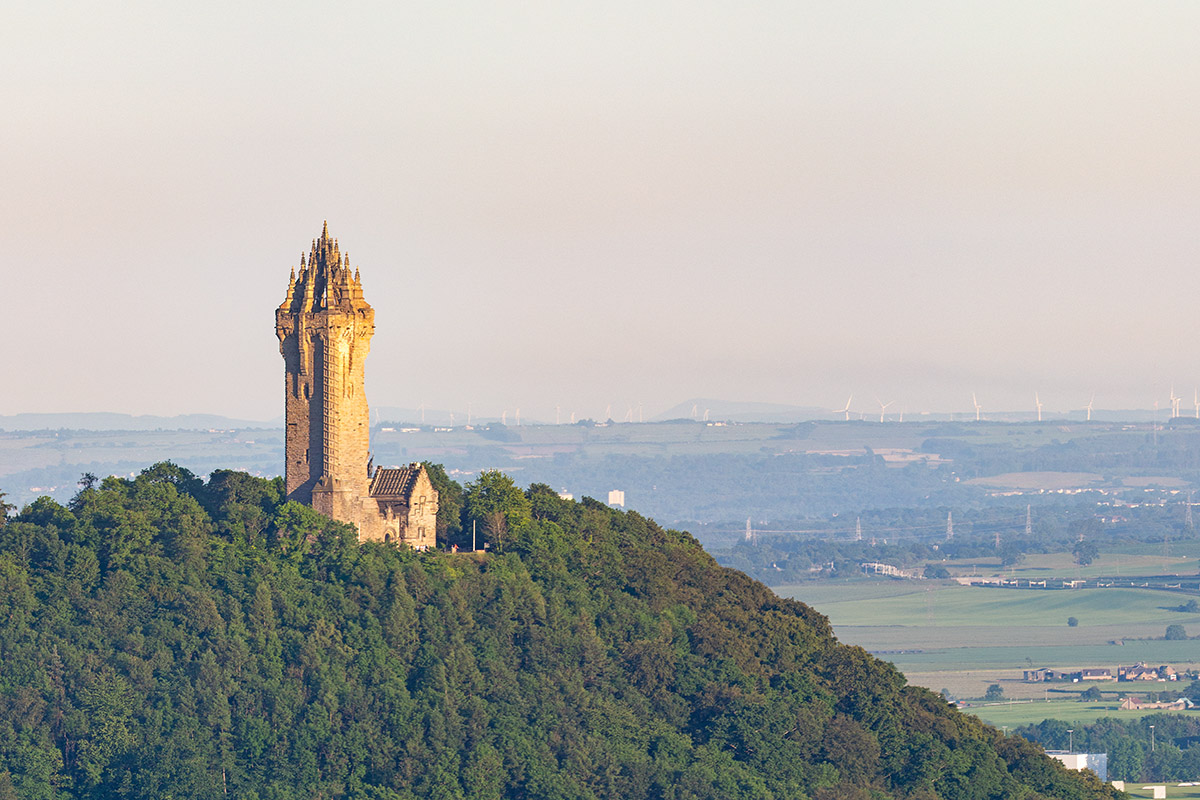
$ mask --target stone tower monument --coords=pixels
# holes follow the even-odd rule
[[[337,240],[329,237],[326,223],[319,239],[314,240],[306,262],[302,254],[298,274],[293,268],[285,299],[276,312],[276,330],[285,364],[285,450],[287,499],[303,503],[337,520],[357,525],[360,539],[376,539],[406,543],[422,549],[434,545],[437,496],[422,465],[371,471],[369,449],[369,414],[364,385],[364,367],[374,329],[374,309],[365,301],[358,269],[351,270],[349,257],[340,252]]]
[[[287,499],[304,503],[337,520],[361,523],[361,498],[368,496],[369,413],[364,388],[364,365],[374,330],[374,310],[364,299],[359,276],[351,271],[348,255],[343,258],[336,240],[330,238],[326,224],[319,239],[314,241],[307,261],[301,256],[299,275],[293,270],[284,302],[276,311],[276,330],[286,367],[286,433],[285,450]]]

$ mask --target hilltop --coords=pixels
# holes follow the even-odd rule
[[[1023,739],[1003,736],[904,680],[891,666],[835,641],[825,617],[712,560],[690,536],[589,500],[570,503],[540,484],[523,493],[497,478],[505,524],[488,517],[498,553],[423,553],[354,541],[353,531],[281,497],[281,482],[220,470],[205,483],[172,464],[159,464],[133,479],[110,478],[81,490],[67,506],[38,499],[0,531],[0,604],[0,798],[150,797],[517,798],[1082,798],[1111,796],[1098,781],[1064,770]],[[478,487],[468,486],[462,503],[446,502],[447,513],[483,513]],[[458,491],[440,475],[448,499]]]

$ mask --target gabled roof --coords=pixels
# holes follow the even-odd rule
[[[402,468],[380,468],[376,470],[371,482],[369,492],[372,497],[391,498],[409,500],[417,480],[424,468],[419,464],[411,464]]]

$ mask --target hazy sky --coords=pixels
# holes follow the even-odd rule
[[[694,396],[840,407],[851,392],[864,410],[881,398],[914,411],[969,409],[974,391],[985,409],[1032,408],[1035,390],[1049,409],[1148,407],[1175,386],[1189,407],[1200,376],[1195,305],[1200,293],[1200,2],[621,2],[228,3],[6,3],[0,33],[0,220],[0,414],[43,411],[210,412],[265,420],[282,413],[282,367],[272,321],[289,273],[325,221],[360,271],[378,325],[367,369],[370,402],[552,417],[556,405],[586,417],[644,402],[647,415]]]

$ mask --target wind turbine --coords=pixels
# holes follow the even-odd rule
[[[846,405],[843,409],[839,409],[833,410],[833,413],[843,413],[845,416],[845,421],[849,421],[850,405],[853,395],[851,394],[847,401]]]
[[[877,398],[876,399],[881,407],[881,412],[880,421],[882,424],[885,420],[885,416],[886,408],[895,403],[891,401],[885,404]]]
[[[981,420],[981,406],[978,404],[975,393],[973,393],[972,398],[977,422]]]
[[[1176,396],[1174,393],[1173,383],[1170,390],[1169,398],[1171,405],[1171,417],[1174,418],[1179,416],[1179,411],[1181,398]]]
[[[1090,422],[1093,408],[1094,398],[1093,394],[1086,407],[1087,417],[1086,415],[1086,420]]]
[[[1200,420],[1200,389],[1194,389],[1194,396],[1195,418]]]
[[[1037,392],[1035,392],[1035,403],[1037,411],[1037,421],[1042,423],[1042,411],[1043,405],[1040,401],[1040,399]]]

